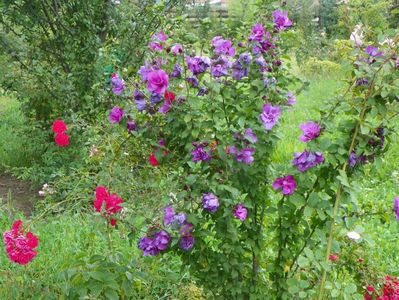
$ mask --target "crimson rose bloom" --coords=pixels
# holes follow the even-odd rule
[[[58,120],[55,120],[52,127],[52,131],[55,133],[65,133],[63,132],[67,131],[67,127],[63,120],[56,119]]]
[[[69,136],[67,134],[63,133],[57,133],[55,137],[55,141],[57,145],[61,147],[65,147],[69,145]]]

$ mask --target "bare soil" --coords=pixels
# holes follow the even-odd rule
[[[38,191],[31,189],[31,182],[19,180],[14,177],[7,175],[0,175],[0,201],[2,205],[6,205],[9,203],[13,208],[22,212],[27,216],[29,216],[33,210],[34,204],[37,199]]]

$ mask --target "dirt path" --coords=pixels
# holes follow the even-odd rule
[[[9,204],[15,209],[23,212],[27,216],[31,215],[35,201],[37,201],[37,191],[31,190],[31,184],[26,181],[22,181],[8,175],[0,175],[0,199],[3,205]]]

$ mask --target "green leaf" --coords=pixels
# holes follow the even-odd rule
[[[106,298],[112,300],[119,300],[119,297],[116,291],[112,289],[107,289],[104,294],[105,294]]]

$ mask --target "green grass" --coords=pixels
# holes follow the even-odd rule
[[[29,164],[29,155],[26,150],[29,142],[28,138],[21,135],[19,130],[24,127],[25,119],[20,110],[20,105],[16,99],[11,95],[4,95],[0,94],[0,172],[8,168],[26,166]]]

